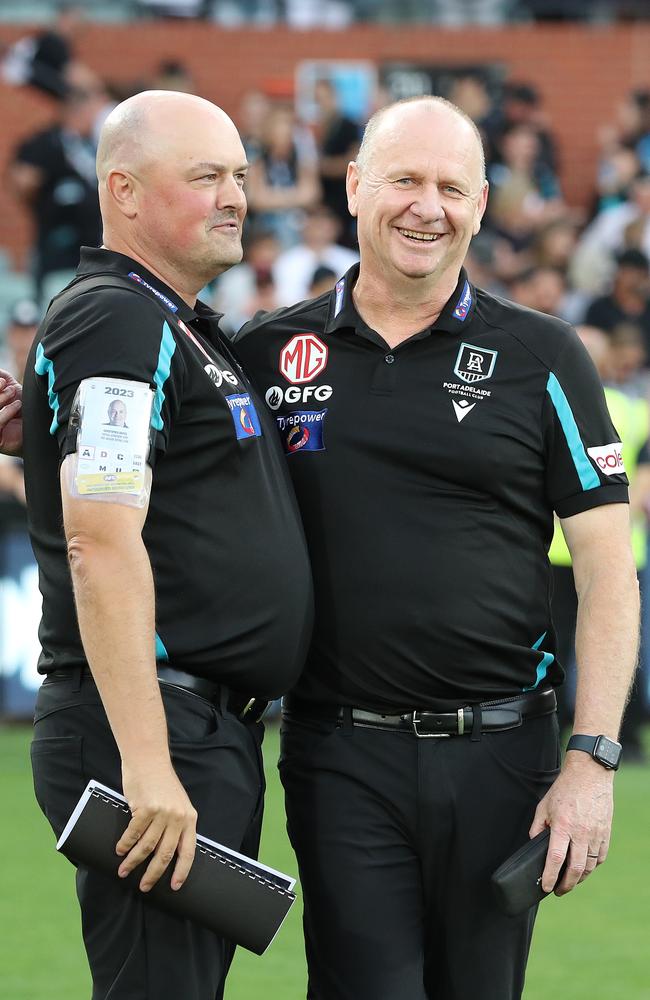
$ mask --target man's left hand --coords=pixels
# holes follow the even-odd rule
[[[568,753],[561,773],[538,806],[529,833],[532,838],[548,826],[552,830],[541,887],[547,892],[554,891],[557,896],[564,895],[585,879],[597,866],[605,861],[609,847],[613,810],[613,774],[582,752],[577,760],[577,751]],[[558,882],[558,875],[566,858],[566,870]]]
[[[0,453],[12,456],[20,456],[22,449],[22,421],[21,417],[22,397],[22,385],[8,372],[0,368]]]

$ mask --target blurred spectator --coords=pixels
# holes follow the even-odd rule
[[[635,154],[642,169],[650,173],[650,89],[642,88],[630,92],[625,99],[618,107],[616,121],[612,124],[604,126],[600,132],[601,142],[605,148],[624,147]]]
[[[52,295],[67,283],[79,261],[80,245],[99,246],[102,235],[95,168],[97,118],[105,115],[107,96],[102,84],[97,83],[94,88],[71,90],[62,102],[60,119],[56,124],[23,141],[14,153],[9,175],[15,194],[32,213],[36,230],[33,272],[36,298],[40,301],[43,294]]]
[[[276,292],[273,276],[273,268],[280,252],[280,246],[273,232],[249,225],[245,238],[243,262],[220,275],[214,286],[213,299],[215,309],[224,315],[222,325],[226,333],[231,337],[259,310],[271,311],[280,305]]]
[[[647,532],[646,508],[650,499],[650,452],[648,444],[650,417],[647,399],[631,399],[617,387],[605,384],[605,395],[610,415],[622,442],[622,456],[630,484],[630,507],[632,548],[638,573],[642,574],[646,562]],[[558,659],[567,672],[567,681],[558,692],[559,721],[562,728],[570,725],[573,713],[572,704],[575,687],[575,631],[577,602],[570,556],[559,522],[556,517],[554,534],[549,553],[553,571],[552,615],[558,643]],[[640,674],[625,714],[620,737],[625,749],[625,762],[644,762],[645,758],[641,737],[642,727],[646,714],[644,684]],[[608,382],[611,376],[611,347],[607,333],[592,326],[578,326],[577,331],[604,382]]]
[[[509,297],[519,304],[538,311],[561,318],[565,318],[565,299],[567,292],[567,286],[564,272],[560,269],[548,266],[530,268],[521,274],[511,282]]]
[[[612,290],[607,294],[596,298],[588,308],[585,317],[585,323],[608,332],[613,330],[621,324],[635,325],[642,332],[646,353],[650,357],[650,268],[647,257],[640,250],[630,249],[623,251],[618,257]]]
[[[560,216],[565,210],[557,179],[548,166],[539,160],[539,136],[536,130],[527,124],[511,124],[502,135],[500,141],[501,162],[492,164],[487,172],[491,187],[489,218],[490,223],[518,249],[526,247],[537,232],[550,221]]]
[[[261,90],[253,89],[245,92],[241,100],[237,117],[237,124],[248,159],[251,163],[260,155],[264,140],[265,125],[271,110],[271,103],[268,97]]]
[[[578,238],[578,227],[571,219],[565,217],[554,220],[541,228],[536,235],[530,249],[531,264],[536,267],[546,267],[558,269],[565,276],[566,288],[561,307],[561,317],[573,325],[582,321],[591,298],[588,294],[574,288],[569,279],[571,262]]]
[[[650,398],[649,374],[647,369],[648,359],[643,336],[639,327],[633,324],[621,323],[608,333],[610,348],[610,366],[609,382],[627,395],[636,398]]]
[[[448,94],[448,99],[468,115],[477,126],[481,134],[485,151],[486,162],[491,162],[494,158],[494,152],[491,147],[491,141],[501,123],[501,115],[499,110],[495,105],[489,92],[485,78],[479,71],[467,71],[454,78]]]
[[[0,358],[0,367],[5,368],[22,383],[28,354],[42,316],[42,311],[38,306],[36,302],[30,299],[21,299],[14,303],[10,311],[8,322],[4,333],[5,349],[3,354]]]
[[[159,64],[149,85],[150,89],[166,90],[196,94],[195,84],[191,69],[185,63],[172,59],[166,59]]]
[[[558,218],[543,226],[537,233],[531,248],[535,265],[553,267],[566,270],[570,263],[577,241],[577,228],[574,222],[566,218]]]
[[[137,2],[144,11],[155,17],[186,18],[202,18],[207,16],[212,6],[212,0],[137,0]]]
[[[470,281],[476,286],[493,294],[508,297],[509,293],[506,284],[501,280],[499,268],[500,264],[500,253],[505,245],[508,253],[508,244],[500,237],[486,229],[482,229],[472,241],[468,250],[464,265]]]
[[[491,26],[503,24],[507,21],[513,5],[511,0],[434,0],[433,7],[433,20],[437,23],[450,27],[462,27],[469,24],[484,26]]]
[[[505,85],[502,98],[500,119],[495,116],[490,123],[490,132],[488,136],[490,147],[490,157],[502,158],[502,143],[505,136],[513,126],[525,126],[534,131],[537,137],[535,156],[535,168],[545,168],[546,173],[557,174],[558,162],[556,144],[551,132],[547,115],[543,108],[539,92],[532,84],[524,82],[511,82]]]
[[[312,275],[308,289],[307,298],[316,298],[332,290],[337,280],[337,273],[326,266],[318,266]]]
[[[16,85],[29,85],[59,99],[65,98],[69,88],[67,77],[68,69],[73,57],[73,41],[82,20],[83,12],[80,3],[60,3],[57,19],[52,27],[35,35],[21,38],[5,53],[1,66],[1,74],[5,82]]]
[[[359,258],[357,253],[335,243],[341,226],[338,219],[328,206],[320,205],[307,210],[302,231],[302,242],[283,252],[276,261],[273,270],[279,305],[289,305],[307,298],[311,279],[317,267],[323,266],[332,270],[338,280]]]
[[[617,145],[603,153],[599,162],[596,183],[596,194],[593,215],[615,206],[626,202],[629,198],[632,186],[640,171],[640,162],[634,150]]]
[[[334,213],[340,221],[341,242],[347,246],[354,246],[356,242],[354,222],[348,211],[346,187],[345,183],[348,164],[351,160],[355,160],[359,147],[359,128],[356,122],[346,116],[340,111],[336,88],[330,79],[324,78],[316,81],[314,95],[318,111],[316,134],[319,156],[319,170],[323,201]]]
[[[352,9],[350,4],[344,0],[285,0],[282,4],[288,26],[303,30],[321,27],[332,29],[340,29],[345,27],[352,21]]]
[[[11,309],[4,337],[7,351],[0,360],[0,365],[10,372],[22,382],[28,355],[41,318],[41,312],[35,302],[28,300],[18,300]],[[23,470],[21,461],[0,455],[0,538],[8,531],[26,527],[25,492]]]
[[[650,259],[650,172],[638,176],[632,184],[629,201],[601,211],[583,232],[575,251],[571,266],[571,277],[575,287],[597,295],[612,277],[614,256],[629,247],[639,249]]]
[[[247,184],[248,203],[260,224],[273,231],[284,248],[288,248],[299,242],[304,210],[318,203],[320,196],[316,149],[311,135],[303,128],[297,126],[293,110],[286,106],[277,106],[272,109],[265,122],[259,156],[252,162]]]

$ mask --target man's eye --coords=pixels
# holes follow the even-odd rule
[[[398,184],[402,186],[406,186],[413,183],[413,179],[409,177],[403,177],[405,178],[400,178],[395,182]]]

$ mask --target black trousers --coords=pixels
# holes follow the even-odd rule
[[[79,866],[75,880],[81,909],[83,936],[93,980],[92,1000],[217,1000],[223,996],[223,983],[235,948],[211,932],[154,908],[144,894],[128,892],[118,881]],[[223,713],[203,698],[167,685],[161,685],[174,767],[198,813],[198,831],[240,852],[256,856],[261,829],[264,783],[261,759],[261,725],[244,726],[233,714]],[[31,755],[36,797],[58,838],[87,782],[93,778],[120,791],[122,787],[120,757],[94,682],[88,675],[75,680],[45,681],[38,692]]]
[[[304,923],[309,976],[308,999],[313,1000],[510,1000],[521,997],[535,911],[514,919],[503,916],[494,905],[489,876],[508,855],[526,841],[536,805],[557,776],[559,764],[557,717],[553,715],[529,720],[513,731],[482,735],[480,742],[463,737],[420,739],[409,734],[286,719],[283,724],[280,770],[285,791],[289,835],[298,859],[304,902]]]

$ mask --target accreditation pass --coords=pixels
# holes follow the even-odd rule
[[[77,441],[77,467],[75,479],[78,494],[84,496],[117,493],[140,494],[144,487],[146,463],[149,449],[151,416],[154,394],[149,384],[116,378],[94,377],[80,382],[77,404],[79,421],[79,431]]]

